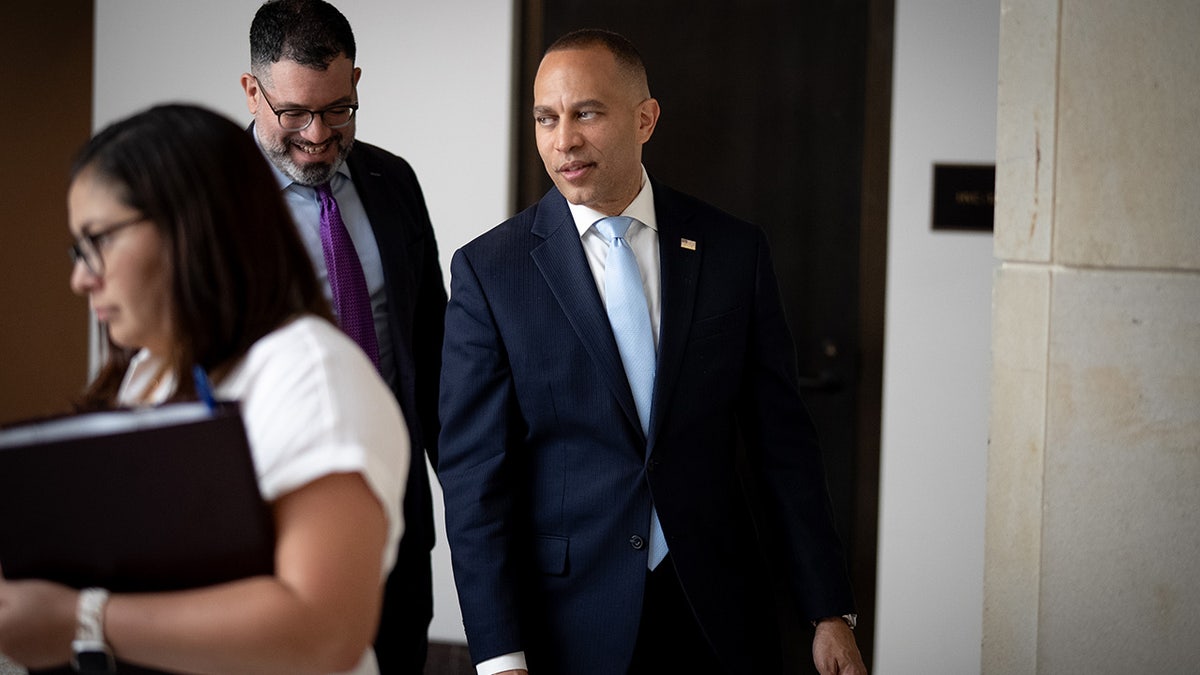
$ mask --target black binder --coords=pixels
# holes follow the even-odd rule
[[[274,527],[269,508],[261,497],[239,408],[236,403],[222,403],[212,410],[203,403],[179,403],[148,409],[92,413],[0,430],[0,564],[7,579],[43,578],[79,588],[97,586],[116,592],[158,591],[191,588],[274,572]],[[149,672],[120,663],[120,673]]]

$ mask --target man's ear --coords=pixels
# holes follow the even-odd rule
[[[258,104],[258,100],[257,96],[258,90],[258,82],[256,78],[249,73],[243,73],[240,79],[240,82],[246,96],[246,100],[248,111],[253,115],[257,114]]]
[[[660,106],[656,99],[652,98],[647,98],[638,105],[636,110],[638,127],[638,141],[643,144],[649,140],[653,133],[660,115]]]

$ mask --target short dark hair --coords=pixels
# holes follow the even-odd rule
[[[257,145],[242,127],[212,111],[189,105],[159,105],[108,126],[83,147],[72,168],[70,180],[92,179],[111,188],[122,203],[139,211],[159,229],[168,250],[176,350],[167,358],[178,388],[173,399],[195,399],[192,365],[200,365],[218,381],[243,357],[255,341],[297,316],[308,312],[331,320],[327,301],[273,174]],[[133,351],[114,347],[97,380],[86,390],[78,406],[83,409],[111,407]]]
[[[336,57],[343,54],[353,63],[356,57],[355,39],[349,21],[336,7],[322,0],[270,0],[261,6],[252,21],[249,35],[252,74],[262,79],[270,65],[285,59],[316,70],[325,70]]]
[[[556,51],[600,47],[610,52],[621,69],[628,76],[639,82],[646,82],[648,77],[644,62],[640,53],[630,40],[613,31],[596,28],[585,28],[572,31],[561,36],[546,49],[546,54]]]

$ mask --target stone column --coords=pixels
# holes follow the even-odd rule
[[[986,533],[982,670],[983,674],[1194,672],[1200,660],[1200,344],[1200,4],[1193,0],[1002,0],[998,107],[996,253],[1001,262],[994,285],[992,405]]]

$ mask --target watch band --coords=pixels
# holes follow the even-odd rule
[[[838,617],[827,617],[830,618],[840,618],[848,625],[851,630],[855,629],[857,625],[857,614],[845,614]],[[817,620],[811,622],[814,627],[821,621]]]
[[[110,593],[106,590],[99,588],[87,588],[79,592],[75,638],[72,644],[73,655],[71,663],[73,669],[77,672],[88,674],[104,674],[116,672],[115,661],[111,651],[104,638],[104,611]]]

